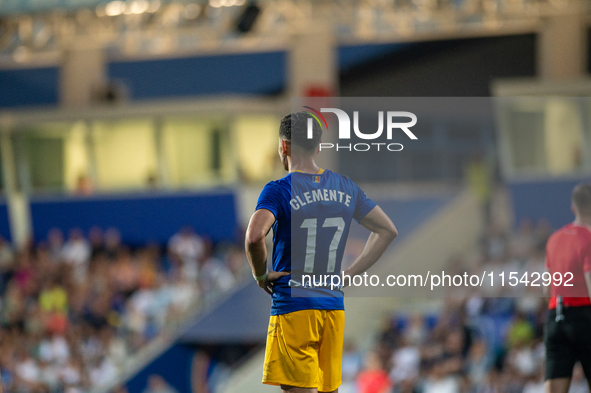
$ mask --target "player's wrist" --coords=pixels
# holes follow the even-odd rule
[[[259,282],[266,280],[269,274],[269,270],[267,268],[266,271],[263,275],[257,276],[253,271],[253,276],[256,281]]]

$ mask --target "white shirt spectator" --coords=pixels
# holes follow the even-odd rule
[[[193,232],[186,231],[182,231],[172,236],[168,244],[169,251],[181,257],[183,262],[190,261],[197,261],[203,254],[205,250],[205,245],[203,239]]]
[[[230,270],[221,260],[214,258],[209,258],[203,267],[201,273],[200,281],[206,292],[210,292],[214,291],[223,292],[228,291],[234,285],[235,281],[233,274]]]
[[[118,374],[117,369],[113,363],[110,359],[105,357],[97,366],[90,370],[90,378],[92,385],[96,387],[108,384],[116,379]]]
[[[198,299],[199,295],[198,291],[197,286],[191,283],[183,276],[177,281],[168,285],[168,290],[169,288],[172,303],[177,310],[182,311],[186,310]]]
[[[41,360],[49,362],[54,362],[61,365],[65,364],[68,360],[70,355],[68,344],[66,340],[63,336],[55,336],[50,339],[45,339],[40,342],[39,349],[39,355]]]
[[[30,357],[28,357],[16,365],[15,371],[17,376],[21,379],[26,382],[33,383],[38,383],[40,375],[38,366],[35,360]]]
[[[90,360],[98,358],[102,353],[103,349],[102,342],[98,337],[93,335],[84,340],[81,344],[80,349],[82,355],[85,360]]]
[[[202,258],[205,252],[205,243],[202,238],[197,235],[189,228],[184,228],[176,234],[171,237],[168,244],[168,248],[169,252],[178,257],[182,263],[183,273],[187,275],[189,279],[196,279],[198,272],[197,263],[200,258]]]
[[[395,351],[392,357],[393,366],[390,373],[390,377],[395,384],[400,381],[412,379],[418,376],[420,363],[420,353],[418,348],[413,346],[405,346]]]
[[[531,381],[527,383],[526,384],[522,392],[523,393],[545,393],[545,386],[543,381],[535,382],[531,382]]]
[[[509,354],[509,361],[521,375],[526,376],[531,376],[536,373],[537,365],[535,354],[531,347],[522,347],[524,348],[512,350]]]
[[[123,366],[126,360],[128,355],[128,351],[127,346],[125,342],[122,338],[118,337],[112,337],[109,341],[107,345],[107,355],[115,365],[119,367]]]
[[[431,379],[427,380],[424,386],[423,393],[460,393],[459,384],[455,377],[448,376],[443,378],[435,380]]]
[[[58,367],[55,367],[47,362],[45,362],[39,365],[39,382],[43,383],[49,387],[50,391],[56,390],[59,384],[59,379],[57,371],[58,371]]]
[[[64,367],[58,369],[58,376],[62,382],[66,385],[75,385],[81,382],[81,375],[79,366],[72,361],[71,361]]]
[[[84,238],[79,230],[73,230],[68,241],[63,245],[62,254],[64,261],[72,266],[74,270],[74,278],[79,282],[83,281],[86,276],[88,265],[91,255],[92,250],[89,242]]]

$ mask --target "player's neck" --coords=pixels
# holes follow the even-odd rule
[[[313,158],[308,159],[290,160],[289,163],[289,171],[292,172],[296,171],[306,173],[316,174],[321,169],[315,162]]]
[[[582,224],[587,226],[591,226],[591,216],[588,216],[576,215],[575,219],[575,223],[578,224]]]

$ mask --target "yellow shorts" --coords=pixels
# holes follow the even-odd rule
[[[263,383],[273,385],[286,385],[305,388],[317,388],[319,392],[330,392],[337,389],[341,383],[343,342],[344,336],[344,310],[302,310],[286,314],[271,316],[267,338],[264,369],[263,374]]]

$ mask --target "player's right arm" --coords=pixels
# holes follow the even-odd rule
[[[398,231],[391,220],[379,206],[375,206],[366,216],[359,220],[359,224],[371,231],[371,233],[362,252],[349,268],[343,273],[352,277],[363,273],[373,265],[383,254],[397,235]]]
[[[259,277],[265,275],[267,268],[267,251],[265,243],[265,238],[271,227],[275,221],[275,217],[272,212],[266,209],[258,209],[252,216],[247,229],[245,239],[245,247],[248,260],[252,270],[253,275]],[[263,280],[257,281],[258,285],[265,290],[268,294],[272,294],[272,283],[281,277],[289,275],[289,272],[279,272],[269,271],[268,276]]]

